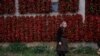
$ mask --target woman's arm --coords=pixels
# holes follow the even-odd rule
[[[61,38],[63,34],[63,31],[61,27],[60,27],[57,32],[56,36],[56,40],[57,42],[61,42]]]

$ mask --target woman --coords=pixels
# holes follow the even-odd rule
[[[98,48],[97,54],[100,56],[100,42],[98,40],[97,44]]]
[[[59,56],[65,56],[66,52],[67,54],[68,49],[67,40],[64,33],[65,33],[65,28],[67,27],[67,23],[64,21],[63,21],[60,26],[57,32],[56,37],[57,44],[56,48],[57,54]]]

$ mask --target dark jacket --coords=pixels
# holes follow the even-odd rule
[[[64,31],[62,27],[60,27],[57,32],[56,36],[56,40],[57,44],[56,49],[57,52],[63,51],[68,52],[68,48],[67,41],[66,37],[64,35]],[[59,45],[59,43],[60,42],[63,44]]]
[[[98,40],[97,45],[99,49],[100,47],[100,42]]]
[[[56,36],[56,40],[57,42],[61,41],[61,37],[65,37],[63,36],[64,32],[63,27],[60,27],[57,31]]]

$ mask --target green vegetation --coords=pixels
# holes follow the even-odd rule
[[[55,48],[51,49],[50,47],[45,44],[43,44],[36,46],[32,47],[28,47],[24,44],[18,43],[12,43],[14,44],[10,44],[9,46],[5,48],[1,46],[0,47],[0,56],[56,56],[56,53]],[[70,50],[69,53],[65,56],[97,56],[96,51],[96,49],[94,49],[88,46],[86,47],[85,47],[80,46],[76,48],[72,48],[68,49]]]

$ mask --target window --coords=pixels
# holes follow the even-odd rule
[[[52,12],[58,12],[58,2],[52,2]]]

